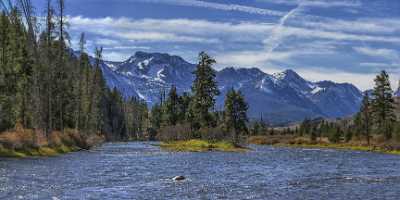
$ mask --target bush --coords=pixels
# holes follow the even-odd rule
[[[212,128],[201,128],[199,131],[201,138],[201,139],[209,141],[215,141],[227,139],[232,139],[226,137],[230,137],[225,134],[225,133],[222,128],[216,127]]]
[[[341,138],[341,131],[339,129],[335,129],[333,130],[329,133],[328,140],[333,143],[337,143],[340,142]]]
[[[158,134],[157,135],[157,139],[163,141],[185,140],[188,140],[193,138],[193,137],[190,125],[188,124],[178,124],[174,126],[167,126],[160,129]]]

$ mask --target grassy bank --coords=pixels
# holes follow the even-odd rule
[[[281,136],[253,136],[248,138],[248,143],[252,144],[263,145],[268,145],[289,147],[304,148],[323,148],[338,149],[360,151],[365,151],[378,152],[383,153],[396,154],[400,155],[400,151],[399,144],[393,141],[387,142],[381,142],[374,140],[368,145],[362,141],[352,141],[344,143],[330,143],[326,138],[322,138],[316,141],[312,141],[308,138],[304,137],[286,136],[279,135]]]
[[[185,141],[179,141],[163,142],[160,144],[161,148],[171,151],[188,152],[199,152],[214,151],[235,152],[244,152],[248,150],[247,148],[238,146],[233,144],[233,143],[225,141],[212,142],[203,140],[187,140]]]
[[[18,130],[0,133],[0,157],[16,157],[20,158],[36,156],[54,156],[84,149],[88,149],[103,142],[104,138],[96,134],[90,135],[88,136],[80,133],[74,130],[65,130],[64,133],[58,132],[53,132],[46,136],[43,132],[39,131],[30,130],[24,129],[18,129]]]

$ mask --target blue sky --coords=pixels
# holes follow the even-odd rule
[[[218,63],[215,67],[219,69],[227,66],[242,67],[257,67],[268,73],[278,72],[288,68],[296,70],[300,75],[311,80],[322,80],[327,79],[339,82],[352,82],[361,89],[372,88],[374,76],[382,69],[389,71],[392,78],[392,87],[396,88],[400,73],[400,1],[396,0],[66,0],[66,9],[70,25],[69,31],[72,37],[71,46],[76,47],[80,32],[87,33],[88,51],[92,51],[97,46],[104,46],[104,57],[109,60],[118,61],[125,60],[136,51],[164,52],[181,56],[191,62],[195,62],[199,51],[205,51],[215,57]],[[40,15],[40,10],[45,4],[44,0],[34,1]]]

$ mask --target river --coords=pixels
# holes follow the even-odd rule
[[[208,152],[200,153],[182,153],[166,152],[151,143],[130,142],[132,143],[108,143],[94,150],[77,152],[56,157],[19,159],[0,158],[0,199],[52,199],[56,200],[73,199],[229,199],[300,199],[400,199],[400,156],[365,152],[309,149],[283,148],[264,146],[251,146],[253,151],[242,153]],[[178,175],[186,176],[187,180],[180,182],[175,182],[170,179]]]

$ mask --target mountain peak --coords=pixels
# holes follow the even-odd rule
[[[400,97],[400,81],[399,79],[398,89],[394,92],[394,96],[396,97]]]
[[[275,77],[280,80],[285,79],[303,79],[298,73],[291,69],[286,69],[288,70],[285,70],[279,73],[274,74]]]
[[[141,51],[137,51],[130,59],[132,59],[132,58],[141,60],[153,58],[155,61],[164,62],[181,62],[179,63],[187,62],[184,59],[179,56],[173,55],[171,55],[167,53],[159,53],[155,52],[153,53]]]

